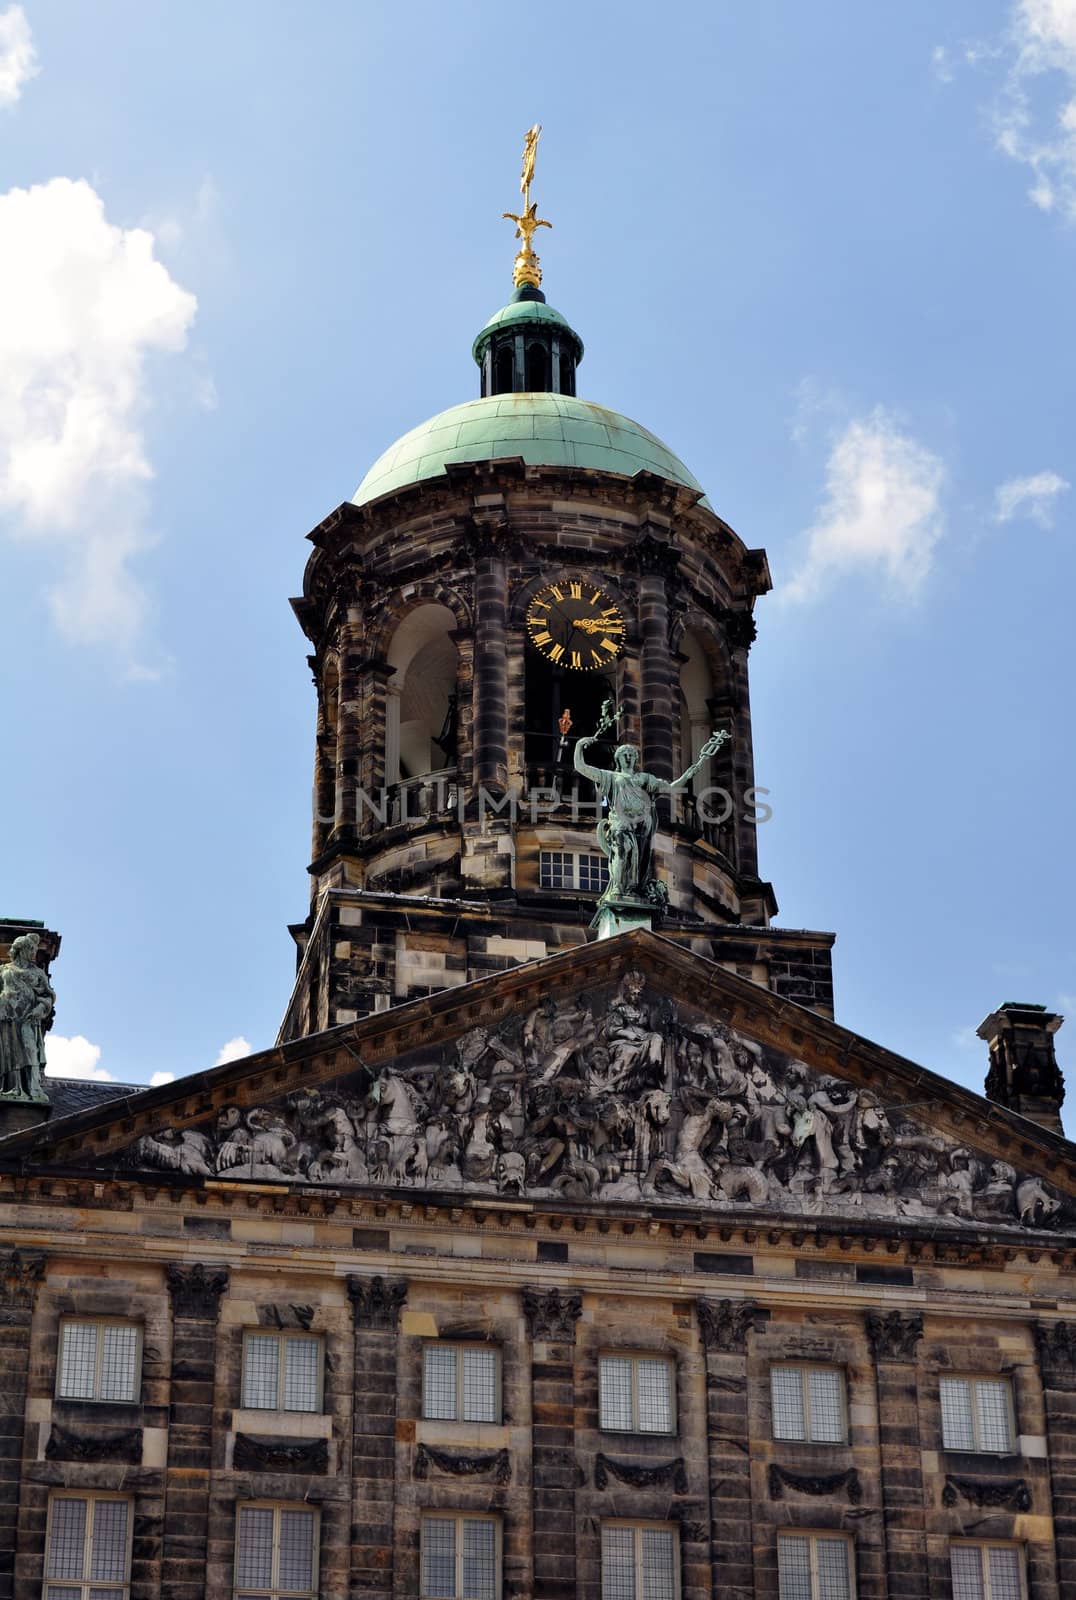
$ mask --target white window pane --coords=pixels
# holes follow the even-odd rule
[[[124,1500],[98,1500],[94,1504],[91,1559],[89,1575],[91,1579],[123,1583],[127,1575],[127,1553],[129,1504]]]
[[[605,1524],[602,1528],[602,1600],[635,1600],[635,1569],[634,1530],[631,1526]]]
[[[48,1559],[47,1578],[80,1579],[83,1575],[84,1551],[87,1511],[87,1500],[64,1497],[53,1500],[51,1510],[51,1526]]]
[[[272,1578],[273,1512],[272,1508],[240,1506],[238,1516],[236,1582],[237,1588],[269,1587]]]
[[[436,1600],[451,1600],[455,1595],[455,1523],[447,1518],[426,1518],[423,1523],[421,1589],[423,1596]]]
[[[463,1548],[463,1579],[462,1600],[494,1600],[496,1573],[496,1527],[492,1521],[466,1518],[462,1524]]]
[[[803,1440],[806,1436],[806,1422],[804,1410],[803,1377],[801,1368],[776,1366],[771,1369],[771,1390],[774,1438],[780,1439]]]
[[[463,1420],[470,1422],[499,1422],[499,1411],[497,1391],[498,1361],[496,1349],[470,1348],[463,1349]]]
[[[1021,1600],[1021,1553],[1016,1547],[995,1547],[987,1551],[987,1563],[990,1586],[990,1600]]]
[[[82,1590],[78,1587],[67,1587],[48,1584],[45,1591],[45,1600],[82,1600]]]
[[[818,1592],[816,1600],[850,1600],[849,1544],[845,1539],[820,1537],[815,1540],[818,1577]]]
[[[85,1323],[70,1323],[63,1326],[61,1351],[59,1392],[61,1397],[93,1399],[95,1395],[95,1378],[98,1330],[96,1325]]]
[[[102,1400],[127,1401],[138,1399],[137,1371],[138,1331],[133,1325],[107,1324],[101,1328],[102,1344],[101,1382],[100,1396]]]
[[[811,1585],[810,1540],[805,1537],[781,1535],[778,1540],[779,1590],[780,1600],[812,1600]]]
[[[976,1385],[976,1398],[978,1413],[979,1435],[978,1445],[980,1450],[1001,1452],[1013,1449],[1009,1393],[1009,1384],[1005,1381],[979,1380]]]
[[[675,1549],[672,1529],[642,1528],[642,1580],[643,1592],[641,1600],[674,1600],[675,1590]]]
[[[311,1412],[317,1411],[321,1349],[319,1340],[307,1338],[288,1338],[285,1342],[285,1377],[284,1410]]]
[[[600,1416],[600,1429],[607,1430],[631,1431],[633,1426],[631,1390],[632,1374],[631,1359],[615,1357],[601,1357],[599,1368]]]
[[[314,1532],[315,1516],[311,1510],[280,1510],[278,1587],[285,1591],[313,1591]]]
[[[423,1416],[430,1419],[456,1420],[456,1373],[457,1349],[450,1345],[428,1345],[425,1349],[424,1394]]]
[[[845,1428],[843,1410],[843,1375],[839,1370],[830,1368],[819,1368],[808,1371],[808,1387],[810,1418],[810,1438],[817,1442],[843,1442],[845,1435]]]
[[[981,1549],[976,1545],[953,1545],[950,1552],[950,1557],[953,1593],[953,1600],[984,1600],[984,1582]]]
[[[970,1450],[975,1449],[975,1442],[971,1400],[971,1385],[967,1379],[942,1378],[940,1384],[940,1397],[944,1448]]]
[[[122,1586],[94,1586],[89,1589],[88,1600],[122,1600],[124,1591]]]
[[[279,1341],[276,1335],[247,1335],[244,1349],[243,1406],[251,1408],[278,1409],[278,1385]]]
[[[636,1362],[636,1375],[638,1390],[638,1422],[640,1431],[668,1433],[672,1431],[671,1367],[665,1360],[640,1358]]]

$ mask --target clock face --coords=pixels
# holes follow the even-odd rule
[[[588,581],[572,579],[561,579],[544,587],[531,600],[526,613],[527,632],[532,645],[554,665],[576,670],[604,670],[619,656],[626,641],[626,620],[618,604],[601,588]]]

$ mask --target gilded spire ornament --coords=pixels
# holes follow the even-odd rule
[[[530,200],[530,186],[533,179],[537,146],[542,131],[541,124],[534,124],[525,137],[520,188],[523,199],[522,214],[502,213],[503,217],[516,223],[516,237],[523,242],[515,260],[513,274],[514,285],[518,288],[528,285],[536,289],[540,288],[542,276],[539,260],[532,247],[533,236],[538,227],[553,227],[550,222],[537,216],[537,203]]]

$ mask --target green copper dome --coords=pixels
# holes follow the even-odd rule
[[[653,433],[618,412],[563,394],[542,391],[492,395],[454,406],[406,433],[374,462],[351,499],[358,506],[410,485],[439,477],[448,464],[520,457],[528,464],[587,468],[631,476],[645,470],[702,493],[701,486],[680,460]]]

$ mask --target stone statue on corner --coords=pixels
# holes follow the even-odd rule
[[[652,851],[657,822],[656,797],[680,789],[730,737],[726,732],[715,732],[708,738],[695,761],[678,778],[668,781],[639,769],[638,746],[626,742],[616,747],[612,769],[594,767],[586,761],[585,752],[618,720],[612,699],[605,702],[595,734],[577,740],[574,753],[575,770],[593,782],[608,810],[597,826],[597,842],[608,860],[609,882],[598,906],[623,901],[648,904],[661,910],[667,899],[665,885],[652,874]]]
[[[12,942],[8,961],[0,966],[0,1098],[41,1102],[47,1098],[43,1081],[45,1062],[44,1036],[51,1024],[55,1005],[55,995],[47,975],[35,962],[40,939],[33,933],[26,933]]]

